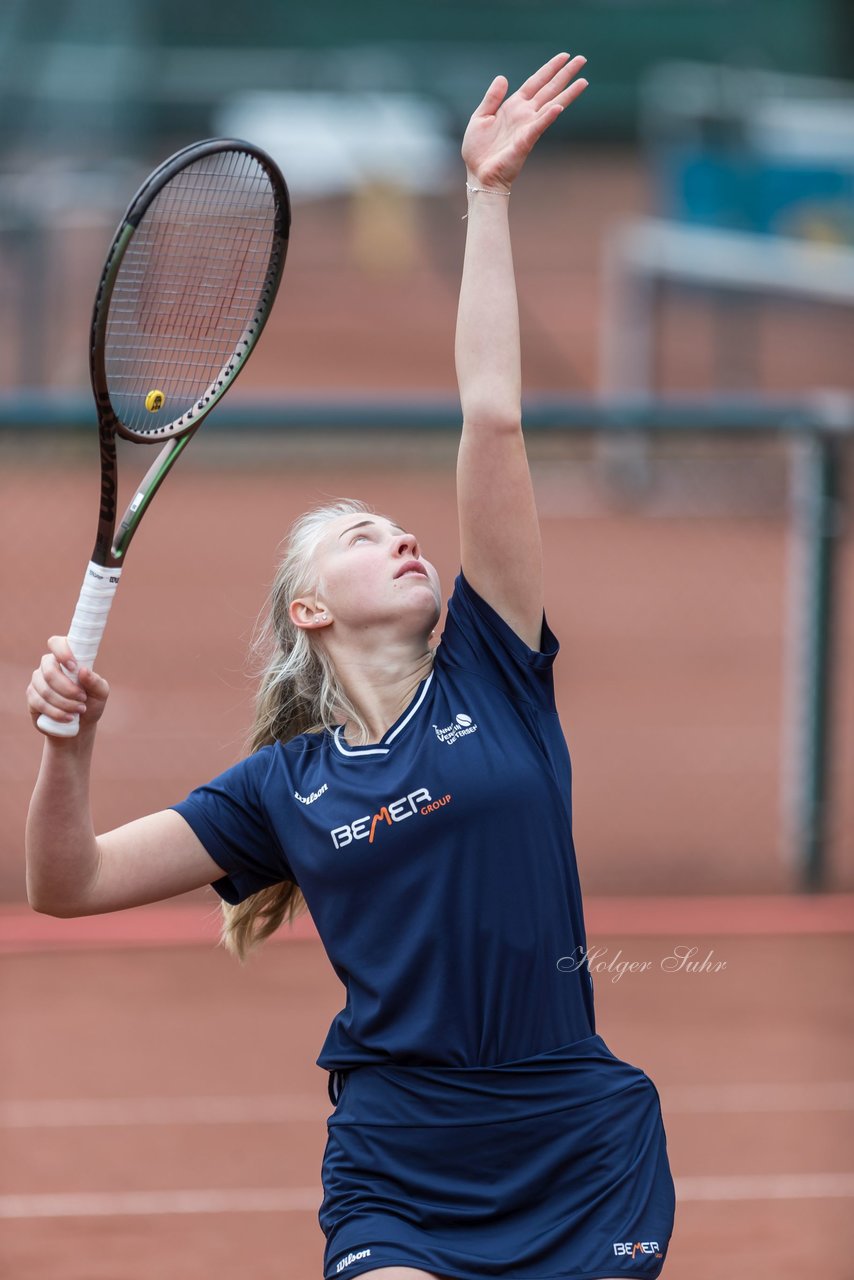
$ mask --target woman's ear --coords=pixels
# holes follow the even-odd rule
[[[319,601],[309,598],[299,598],[292,601],[289,606],[289,616],[294,625],[302,629],[315,630],[329,625],[331,621],[328,610]]]

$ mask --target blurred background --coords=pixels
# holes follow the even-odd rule
[[[318,500],[354,495],[412,526],[450,591],[458,566],[453,464],[460,421],[453,361],[454,322],[466,224],[460,141],[469,116],[498,71],[515,87],[557,50],[586,54],[589,88],[538,145],[511,197],[528,445],[543,527],[549,621],[561,640],[557,697],[573,760],[575,835],[592,936],[610,950],[661,956],[678,940],[730,958],[702,987],[684,974],[601,982],[597,992],[605,1040],[660,1081],[681,1209],[667,1276],[817,1275],[844,1280],[853,1098],[850,980],[854,873],[854,25],[848,0],[436,0],[428,5],[257,2],[240,13],[217,0],[6,0],[0,12],[0,600],[0,898],[2,902],[6,1179],[0,1210],[15,1277],[231,1274],[251,1260],[255,1277],[318,1275],[321,1238],[312,1215],[326,1101],[313,1059],[343,995],[306,920],[292,946],[269,945],[244,973],[216,949],[213,892],[85,923],[37,917],[26,905],[22,831],[41,748],[24,711],[24,689],[48,635],[66,630],[94,536],[99,476],[86,347],[94,290],[115,225],[146,172],[180,146],[216,133],[248,138],[271,151],[290,183],[294,220],[283,288],[257,353],[164,487],[137,541],[98,659],[113,688],[94,767],[93,802],[98,830],[168,805],[239,758],[250,722],[253,684],[246,653],[289,521]],[[127,485],[149,456],[131,447],[119,457]],[[286,1213],[293,1251],[282,1261],[276,1208]],[[270,1156],[270,1125],[277,1125],[288,1156]]]

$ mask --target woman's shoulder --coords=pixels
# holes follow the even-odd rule
[[[305,733],[286,740],[274,740],[250,751],[216,781],[242,792],[253,795],[263,803],[280,794],[283,784],[288,791],[299,787],[301,782],[320,758],[318,754],[322,749],[324,734]]]
[[[238,763],[240,768],[253,774],[259,778],[265,778],[278,767],[290,768],[297,761],[311,756],[323,748],[323,741],[327,733],[311,733],[298,734],[288,739],[276,739],[248,751]]]
[[[320,731],[314,730],[305,732],[286,739],[277,740],[264,749],[270,752],[273,757],[277,756],[284,761],[292,761],[302,758],[312,757],[321,752],[328,746],[331,736],[330,731],[325,729]]]
[[[450,668],[467,671],[495,685],[511,696],[534,703],[545,710],[554,710],[553,664],[559,650],[559,644],[543,614],[540,649],[531,649],[489,602],[482,598],[466,579],[461,568],[448,604],[447,618],[434,662],[437,669]]]
[[[297,733],[292,737],[271,742],[268,748],[264,748],[268,753],[270,768],[279,768],[291,775],[299,773],[320,758],[328,748],[333,736],[329,730],[312,731],[305,733]]]
[[[448,602],[446,629],[453,623],[477,633],[503,649],[507,649],[515,656],[535,663],[540,662],[551,664],[559,652],[560,644],[549,626],[544,610],[542,614],[540,644],[538,648],[531,648],[493,604],[480,595],[467,579],[461,567],[454,585],[454,590]]]

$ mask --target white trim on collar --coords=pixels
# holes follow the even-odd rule
[[[333,734],[333,740],[339,752],[346,756],[354,756],[380,754],[384,755],[389,753],[389,745],[406,726],[417,712],[424,700],[433,678],[434,672],[432,671],[426,679],[420,694],[416,701],[402,720],[382,741],[384,745],[355,747],[351,748],[343,745],[343,726],[337,726]]]
[[[334,731],[333,740],[336,746],[341,753],[347,756],[374,754],[388,754],[388,748],[372,747],[363,746],[353,749],[343,746],[340,737],[342,733],[343,726],[338,725]]]
[[[420,695],[416,702],[402,721],[397,726],[384,740],[385,743],[390,743],[402,730],[409,722],[415,714],[423,702],[433,678],[434,673],[432,670],[425,682]]]

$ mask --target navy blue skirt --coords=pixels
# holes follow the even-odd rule
[[[334,1104],[322,1166],[324,1197],[317,1217],[326,1238],[324,1280],[354,1276],[387,1265],[413,1266],[456,1280],[478,1280],[490,1276],[516,1280],[594,1280],[625,1276],[653,1280],[662,1270],[674,1222],[675,1200],[658,1092],[644,1071],[614,1056],[600,1036],[596,1035],[533,1057],[487,1067],[369,1065],[330,1074],[330,1097]]]

